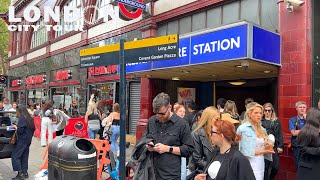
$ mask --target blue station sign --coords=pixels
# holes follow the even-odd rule
[[[180,37],[179,44],[179,58],[172,60],[152,61],[154,62],[139,63],[127,64],[127,72],[129,73],[163,69],[200,64],[233,60],[244,59],[250,59],[281,66],[280,57],[280,47],[281,43],[280,39],[280,35],[246,23],[242,23],[241,25],[225,28],[221,28],[215,31],[204,33],[200,33],[192,36]]]

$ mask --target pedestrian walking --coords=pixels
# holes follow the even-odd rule
[[[235,126],[230,122],[226,121],[214,121],[211,131],[211,141],[219,147],[219,149],[213,152],[213,158],[209,161],[207,166],[203,173],[196,175],[195,180],[251,180],[255,180],[255,177],[253,171],[247,158],[238,150],[237,145],[240,139],[240,136],[236,134],[235,130]]]
[[[155,176],[156,180],[176,180],[181,179],[181,157],[185,157],[190,156],[193,150],[193,144],[189,124],[183,119],[178,116],[172,112],[172,106],[170,103],[170,99],[169,95],[164,93],[159,93],[154,99],[152,104],[153,110],[156,115],[150,117],[146,128],[146,138],[151,139],[147,144],[148,151],[152,153],[153,157],[153,165],[155,172]]]
[[[29,178],[28,171],[28,167],[29,151],[33,135],[35,130],[35,126],[33,120],[33,119],[28,112],[26,107],[22,105],[17,106],[17,110],[16,114],[19,119],[17,125],[13,125],[16,130],[16,143],[11,155],[11,158],[13,170],[18,172],[17,176],[11,179],[16,180],[23,180],[21,179]]]
[[[271,145],[265,141],[267,137],[267,133],[265,129],[261,125],[263,107],[259,103],[253,102],[248,104],[243,123],[239,126],[237,130],[237,134],[241,135],[242,138],[239,144],[239,148],[241,153],[248,158],[254,173],[256,180],[264,180],[265,160],[264,162],[265,157],[270,160],[272,160],[272,153],[274,153],[273,148],[272,150],[268,149]]]
[[[306,123],[299,133],[297,139],[297,147],[300,152],[300,156],[298,166],[297,176],[297,180],[319,180],[320,172],[320,136],[319,132],[320,126],[320,111],[316,108],[310,108],[307,113],[306,118]]]
[[[46,101],[42,108],[42,111],[40,112],[41,122],[41,145],[42,147],[46,147],[47,143],[46,142],[46,133],[48,129],[48,144],[50,144],[51,143],[53,138],[52,122],[53,110],[52,112],[53,102],[51,101]]]
[[[217,108],[210,106],[205,109],[202,113],[198,127],[192,132],[192,136],[194,145],[194,150],[190,159],[189,164],[189,169],[191,174],[194,173],[199,170],[203,172],[206,167],[208,162],[211,160],[214,149],[214,146],[212,145],[211,138],[211,129],[213,122],[214,122],[220,119],[220,114]]]
[[[279,154],[283,152],[283,139],[281,123],[278,117],[277,116],[272,104],[270,103],[265,103],[263,106],[264,111],[264,115],[261,122],[262,122],[262,126],[266,129],[268,135],[272,134],[275,138],[275,142],[273,148],[275,153],[273,154],[272,155],[272,161],[266,160],[265,161],[265,171],[264,180],[274,180],[279,168]]]
[[[292,148],[294,157],[295,167],[298,168],[299,156],[299,151],[297,147],[297,137],[300,131],[304,126],[306,121],[305,122],[306,116],[306,107],[307,109],[306,103],[302,101],[298,101],[295,105],[297,113],[297,115],[289,119],[289,129],[291,133],[291,142],[290,147]]]

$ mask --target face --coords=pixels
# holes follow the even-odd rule
[[[268,106],[267,105],[264,109],[264,113],[265,117],[270,118],[272,113],[272,108]]]
[[[252,121],[252,122],[256,123],[260,123],[262,118],[262,109],[259,107],[255,107],[252,112],[249,112],[249,116]]]
[[[158,120],[162,122],[163,122],[169,119],[171,110],[172,108],[173,107],[169,104],[168,106],[163,106],[160,108],[158,112],[154,112],[156,115]]]
[[[38,105],[36,106],[37,110],[40,110],[40,105]]]
[[[9,104],[9,101],[10,100],[6,99],[2,102],[5,104]]]
[[[15,104],[12,105],[14,110],[15,109],[17,108],[17,104],[13,103]]]
[[[184,118],[185,116],[185,107],[184,109],[183,107],[179,109],[176,113],[179,117]]]
[[[299,116],[300,115],[306,114],[306,105],[304,104],[299,105],[296,109]]]
[[[211,133],[211,140],[212,144],[219,146],[221,145],[222,141],[222,136],[221,134],[217,132],[217,128],[216,126],[212,126]]]
[[[176,110],[179,105],[180,104],[175,104],[173,107],[175,113],[176,111]]]
[[[320,109],[320,99],[318,102],[318,109]]]
[[[214,123],[216,121],[220,120],[220,114],[219,113],[215,113],[212,119],[212,123]]]

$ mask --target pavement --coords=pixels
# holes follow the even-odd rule
[[[34,179],[34,176],[39,172],[42,165],[43,165],[44,161],[42,158],[44,153],[46,149],[46,147],[41,147],[39,138],[33,137],[32,143],[30,148],[29,159],[29,168],[28,172],[29,174],[29,180]],[[0,159],[0,180],[11,180],[11,178],[16,176],[17,172],[12,171],[11,159],[10,158],[8,159]],[[126,160],[130,159],[131,156],[131,152],[133,148],[133,145],[129,145],[131,146],[126,150]]]

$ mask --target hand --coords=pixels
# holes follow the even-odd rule
[[[154,150],[160,154],[162,154],[166,152],[169,152],[169,146],[165,145],[161,143],[157,143],[154,148]]]
[[[147,150],[151,152],[155,151],[154,147],[147,145],[149,144],[154,145],[154,143],[152,142],[150,142],[146,144]]]
[[[15,130],[17,129],[17,125],[14,124],[12,125]]]
[[[307,114],[303,114],[303,118],[306,119]]]
[[[283,151],[283,149],[281,148],[277,148],[278,153],[282,153]]]
[[[95,95],[96,94],[91,94],[91,97],[89,98],[93,99]]]
[[[274,150],[264,150],[264,153],[262,154],[271,154],[275,153]]]
[[[206,178],[207,174],[199,174],[195,176],[194,180],[206,180]]]

